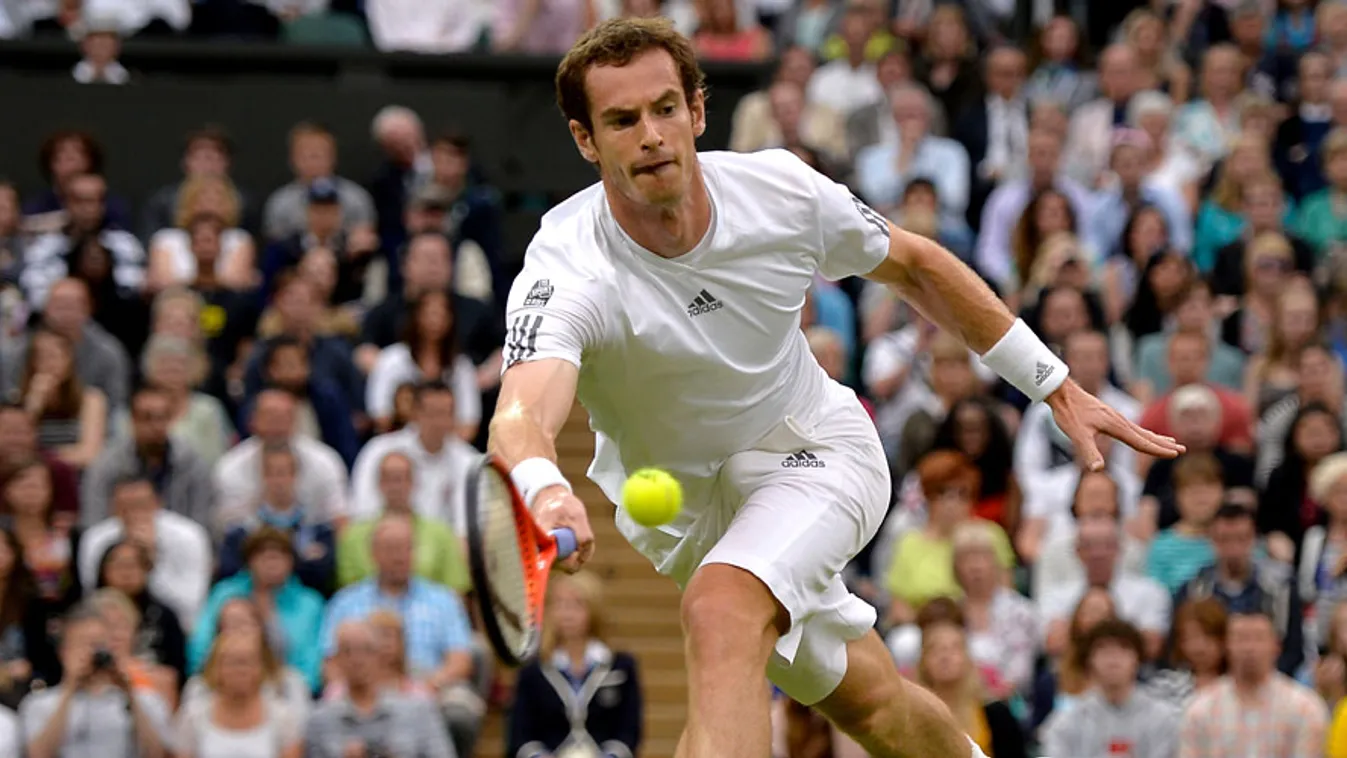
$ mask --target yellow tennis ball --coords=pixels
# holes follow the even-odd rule
[[[661,526],[673,520],[681,510],[683,493],[681,486],[675,478],[663,470],[652,468],[646,468],[637,471],[626,480],[622,491],[623,506],[632,519],[638,524],[647,527]]]

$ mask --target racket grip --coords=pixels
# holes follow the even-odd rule
[[[552,531],[551,534],[556,543],[557,549],[557,560],[563,560],[576,552],[578,548],[578,544],[576,536],[572,529],[563,527]]]

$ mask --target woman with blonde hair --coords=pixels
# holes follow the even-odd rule
[[[219,256],[214,260],[215,274],[220,284],[231,289],[246,289],[259,283],[254,242],[250,234],[241,228],[241,204],[239,194],[227,176],[199,175],[187,179],[179,189],[175,214],[175,228],[159,230],[150,240],[147,270],[147,285],[152,292],[176,284],[191,284],[197,277],[198,261],[193,249],[191,230],[200,219],[212,218],[221,226]]]
[[[1150,8],[1140,7],[1130,12],[1121,23],[1121,36],[1135,51],[1144,89],[1167,91],[1175,102],[1183,103],[1188,100],[1191,87],[1192,71],[1185,63],[1170,40],[1163,18]]]
[[[986,699],[981,676],[969,653],[966,633],[960,617],[951,618],[940,618],[924,625],[921,631],[921,652],[916,671],[916,681],[931,691],[949,710],[964,730],[989,758],[1023,758],[1027,755],[1025,737],[1017,721],[1007,705],[1001,701]]]
[[[1316,291],[1305,279],[1294,278],[1278,295],[1271,314],[1271,321],[1266,330],[1266,350],[1253,356],[1246,368],[1244,390],[1249,407],[1259,416],[1279,401],[1295,392],[1299,384],[1300,352],[1315,340],[1320,332],[1320,305]]]
[[[209,650],[214,650],[220,638],[238,632],[260,635],[264,642],[261,652],[261,663],[264,674],[262,686],[264,695],[271,701],[284,704],[293,712],[299,714],[302,720],[307,720],[313,699],[313,694],[304,675],[292,667],[285,665],[276,654],[272,636],[279,636],[279,632],[268,625],[256,603],[246,597],[236,597],[224,602],[215,621],[215,638]],[[186,710],[194,703],[209,700],[213,685],[204,675],[205,665],[202,673],[192,677],[183,689],[181,709]],[[207,652],[207,664],[211,657]]]
[[[542,754],[563,755],[636,755],[641,741],[643,708],[636,661],[631,655],[613,651],[603,642],[602,587],[597,575],[582,573],[554,578],[549,586],[542,644],[539,659],[520,670],[508,731],[506,756]]]
[[[1244,205],[1246,194],[1254,184],[1275,184],[1278,191],[1282,191],[1281,181],[1273,169],[1268,141],[1244,136],[1234,144],[1218,171],[1216,182],[1211,192],[1201,204],[1197,215],[1192,260],[1205,275],[1215,266],[1217,251],[1238,240],[1247,227]],[[1288,200],[1285,220],[1291,219],[1290,204]]]
[[[262,633],[239,629],[216,638],[205,667],[203,677],[210,691],[207,696],[184,705],[176,719],[175,757],[180,758],[299,758],[303,755],[304,718],[287,704],[269,700],[263,687],[270,675],[268,668],[269,650]]]
[[[1244,259],[1245,288],[1236,308],[1227,315],[1221,326],[1221,337],[1224,342],[1242,350],[1249,355],[1260,355],[1267,351],[1279,309],[1278,304],[1287,290],[1301,288],[1313,290],[1309,280],[1296,274],[1294,270],[1295,255],[1293,246],[1284,235],[1274,232],[1265,232],[1255,237],[1247,244]]]

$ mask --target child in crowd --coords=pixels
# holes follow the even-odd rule
[[[1185,456],[1176,463],[1174,470],[1175,495],[1179,521],[1171,527],[1161,531],[1152,542],[1147,563],[1147,574],[1164,585],[1172,594],[1216,558],[1207,533],[1211,520],[1222,502],[1224,494],[1223,474],[1220,463],[1210,454],[1194,454]]]

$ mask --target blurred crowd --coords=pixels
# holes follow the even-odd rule
[[[304,37],[306,24],[353,24],[381,50],[561,52],[597,18],[668,13],[708,60],[776,62],[771,81],[734,104],[730,150],[788,149],[910,232],[938,240],[977,271],[1067,362],[1076,381],[1126,415],[1187,445],[1178,461],[1153,461],[1102,439],[1106,469],[1083,474],[1050,414],[992,376],[966,349],[876,285],[818,280],[801,324],[821,365],[870,406],[894,473],[893,507],[878,537],[847,571],[852,587],[880,609],[881,627],[898,663],[943,700],[990,756],[1347,756],[1347,1],[1180,0],[1174,4],[851,0],[524,1],[0,0],[0,34],[71,33],[84,47],[81,81],[118,83],[117,40],[127,36]],[[232,138],[211,126],[184,135],[180,174],[134,205],[105,180],[97,126],[49,135],[37,157],[48,186],[0,190],[0,585],[0,703],[0,738],[25,742],[30,756],[128,755],[241,756],[469,755],[488,707],[509,707],[508,757],[634,755],[641,737],[641,695],[634,660],[603,643],[598,582],[581,576],[553,592],[550,642],[541,660],[520,674],[515,702],[500,687],[462,598],[472,587],[463,558],[462,473],[484,441],[506,338],[500,310],[511,281],[498,194],[472,156],[471,134],[428,131],[414,111],[389,105],[369,125],[383,164],[374,177],[343,176],[335,137],[321,123],[297,123],[286,136],[293,179],[282,187],[242,187],[231,178]],[[781,758],[865,755],[804,710],[779,702]]]

